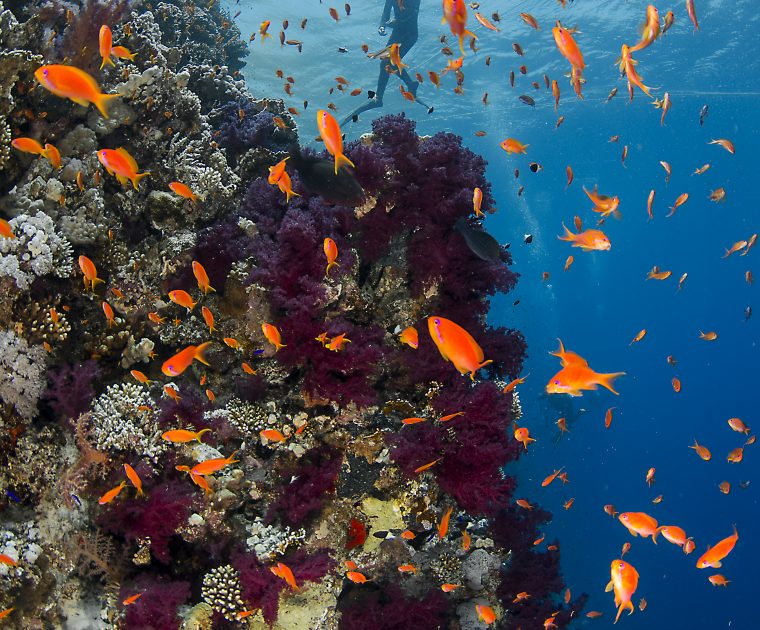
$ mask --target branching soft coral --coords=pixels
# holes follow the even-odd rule
[[[270,505],[264,520],[268,523],[279,517],[289,526],[295,528],[301,527],[306,521],[320,511],[329,494],[333,493],[342,460],[342,453],[329,447],[316,447],[307,452],[298,462],[296,466],[282,471],[281,478],[288,481],[279,490],[280,494]]]
[[[341,612],[340,630],[364,630],[370,626],[375,630],[419,630],[445,627],[448,612],[450,605],[440,589],[432,589],[420,600],[407,597],[399,586],[392,584],[383,590],[379,590],[368,585],[364,585],[359,588],[352,588],[349,596],[342,599],[338,605]]]
[[[179,526],[185,523],[191,511],[195,498],[193,487],[189,484],[173,479],[147,489],[145,499],[129,497],[111,504],[100,516],[99,523],[103,528],[132,542],[144,538],[150,538],[152,555],[166,565],[171,561],[169,549],[170,540],[176,533]]]
[[[280,592],[288,587],[285,581],[272,573],[269,567],[260,563],[254,553],[238,551],[231,556],[231,563],[239,572],[243,598],[248,606],[261,609],[267,623],[272,623],[276,620]],[[329,557],[327,548],[309,554],[303,550],[298,550],[280,560],[290,568],[299,587],[304,582],[320,580],[335,566],[335,562]]]
[[[128,597],[137,593],[143,593],[137,601],[125,608],[125,628],[139,628],[143,630],[175,630],[179,627],[181,620],[178,614],[178,607],[189,599],[191,592],[190,583],[183,581],[173,581],[148,574],[141,574],[137,578],[121,588],[118,599],[122,601]]]
[[[95,393],[93,382],[100,374],[100,369],[96,361],[89,360],[79,364],[63,364],[56,370],[48,370],[49,386],[44,395],[55,413],[63,419],[71,421],[89,409],[91,403]]]

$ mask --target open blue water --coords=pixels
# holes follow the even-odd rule
[[[757,52],[760,7],[756,0],[695,0],[702,30],[694,32],[682,0],[658,4],[661,17],[671,8],[677,19],[667,35],[636,55],[644,82],[670,93],[674,106],[660,127],[660,113],[638,89],[631,104],[614,64],[622,43],[634,44],[648,3],[642,0],[576,0],[563,11],[556,0],[480,2],[481,13],[501,12],[501,33],[487,31],[470,16],[470,27],[478,36],[478,53],[466,48],[464,95],[453,94],[454,77],[446,76],[439,91],[425,81],[417,95],[436,108],[433,114],[402,99],[395,76],[389,82],[384,107],[343,128],[349,141],[368,131],[373,116],[404,111],[417,121],[419,134],[446,130],[462,135],[467,146],[486,157],[498,209],[485,225],[501,242],[509,242],[521,278],[515,293],[494,299],[491,320],[521,329],[528,340],[527,383],[520,388],[525,424],[538,441],[510,472],[521,479],[518,494],[555,512],[546,538],[558,537],[565,579],[574,592],[590,592],[589,609],[606,613],[600,620],[580,619],[575,627],[608,627],[614,617],[613,595],[604,593],[611,563],[626,540],[633,544],[627,558],[641,573],[638,596],[648,599],[649,608],[619,622],[627,628],[759,628],[754,603],[757,588],[758,446],[747,447],[742,464],[726,463],[727,452],[742,445],[745,437],[728,429],[727,418],[738,417],[751,427],[757,423],[760,332],[756,318],[745,321],[745,307],[758,307],[757,288],[744,282],[745,270],[760,274],[757,250],[723,259],[724,249],[760,230],[757,157],[760,146],[757,115],[760,98],[760,65]],[[367,59],[359,46],[378,50],[386,41],[376,33],[383,2],[355,1],[347,18],[342,3],[295,0],[259,1],[228,5],[246,37],[268,19],[273,37],[262,44],[257,34],[244,73],[255,95],[281,94],[298,111],[302,143],[316,136],[315,112],[333,102],[339,119],[367,97],[327,92],[339,74],[351,82],[349,88],[375,89],[379,62]],[[560,366],[547,352],[556,348],[558,336],[600,372],[625,371],[617,397],[604,390],[573,399],[543,394],[545,384]],[[590,228],[597,217],[581,187],[596,184],[603,193],[620,196],[622,221],[608,220],[603,227],[613,243],[610,252],[584,253],[555,238],[577,213]],[[690,557],[662,539],[659,545],[633,538],[601,509],[610,502],[620,511],[647,511],[662,523],[682,526],[698,545]],[[422,0],[419,42],[404,60],[427,78],[427,70],[441,71],[448,58],[440,54],[440,2]],[[581,31],[577,38],[587,64],[583,101],[576,99],[564,75],[570,68],[553,43],[551,27],[557,18]],[[696,560],[706,547],[729,535],[735,522],[741,540],[720,571],[696,570]],[[530,145],[527,156],[508,156],[498,144],[510,135]],[[541,488],[540,480],[560,466],[565,466],[572,483]],[[545,73],[559,81],[562,95],[558,114],[542,80]],[[303,52],[279,44],[278,33],[283,19],[290,20],[286,38],[303,40]],[[704,462],[688,447],[695,438],[714,452],[711,462]],[[666,281],[644,280],[653,265],[674,272]],[[295,78],[292,98],[284,93],[275,69]],[[718,571],[732,581],[726,589],[710,586],[706,577]],[[706,142],[727,137],[736,143],[736,156]],[[691,197],[670,219],[664,214],[683,191]],[[558,442],[554,422],[566,415],[571,431]],[[517,15],[523,10],[534,15],[542,29],[534,32]],[[710,203],[708,193],[719,186],[727,191],[725,204]],[[655,188],[654,221],[647,222],[646,201],[651,188]],[[719,338],[711,343],[698,339],[699,330],[718,332]],[[656,481],[650,490],[643,480],[649,467],[656,467]],[[666,184],[660,159],[672,164],[672,179]],[[603,428],[606,408],[615,407],[611,429]],[[575,171],[575,181],[566,191],[565,166]],[[649,331],[641,343],[628,345],[642,327]],[[522,93],[536,99],[535,109],[517,100]],[[727,497],[717,489],[724,479],[733,485]],[[670,386],[674,375],[684,384],[679,395]],[[700,128],[699,111],[707,103],[710,113]],[[692,171],[708,162],[713,168],[698,177]],[[327,13],[334,5],[342,18],[336,24]],[[570,271],[562,272],[567,255],[576,257]],[[679,293],[676,281],[686,271],[689,277]],[[544,168],[534,175],[527,167],[534,160]],[[620,163],[623,145],[630,147],[625,167]],[[507,83],[510,69],[517,74],[515,89]],[[524,47],[523,59],[513,51],[513,41]],[[614,86],[620,91],[609,104],[605,98]],[[576,503],[566,512],[561,504],[572,496]],[[670,354],[679,361],[674,369],[665,360]],[[534,235],[532,245],[522,243],[526,232]],[[745,491],[738,487],[743,479],[754,481]],[[555,130],[559,113],[566,121]]]

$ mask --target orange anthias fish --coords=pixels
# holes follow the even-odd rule
[[[612,214],[619,219],[621,215],[618,209],[619,205],[619,199],[617,196],[611,197],[604,195],[598,194],[598,188],[595,184],[593,191],[589,191],[583,186],[583,190],[587,195],[594,205],[593,211],[601,214],[605,218]]]
[[[640,88],[647,96],[651,97],[650,88],[644,84],[642,79],[635,69],[635,62],[632,57],[630,49],[627,45],[623,44],[621,48],[621,66],[625,71],[629,84]],[[630,94],[633,94],[632,89],[629,89]]]
[[[102,25],[99,32],[99,52],[102,58],[102,62],[100,68],[102,71],[106,64],[115,65],[111,59],[113,38],[111,29],[106,25]]]
[[[271,567],[270,569],[273,574],[283,579],[293,590],[298,591],[299,589],[292,571],[288,566],[281,562],[278,562],[276,567]]]
[[[123,46],[113,46],[111,49],[111,54],[116,57],[122,59],[127,59],[133,62],[136,56],[136,53],[132,53],[129,49]]]
[[[89,289],[93,291],[96,284],[105,282],[103,280],[97,277],[97,270],[93,262],[86,256],[79,256],[78,263],[84,277],[84,284],[85,290]]]
[[[443,0],[443,14],[442,23],[448,23],[451,33],[458,38],[461,52],[464,54],[464,49],[463,45],[464,37],[467,36],[477,39],[476,35],[466,28],[467,18],[467,12],[465,0]]]
[[[613,589],[614,593],[615,604],[618,608],[615,624],[617,622],[623,610],[628,609],[631,615],[634,610],[634,606],[631,600],[633,595],[637,588],[638,584],[639,574],[633,566],[622,560],[614,560],[611,564],[611,579],[604,591],[608,592]]]
[[[162,372],[168,376],[177,376],[181,374],[192,364],[193,360],[197,360],[205,365],[210,365],[206,360],[205,353],[212,342],[206,342],[199,345],[190,345],[164,362],[162,366]]]
[[[492,360],[484,360],[484,354],[481,348],[470,334],[460,326],[452,321],[438,316],[428,317],[428,325],[429,333],[444,360],[452,362],[461,375],[469,372],[471,380],[475,381],[475,374],[478,370],[492,362]]]
[[[688,201],[689,197],[689,193],[682,193],[676,200],[673,207],[671,207],[670,212],[665,217],[669,217],[673,215],[679,207]]]
[[[624,512],[619,515],[618,519],[631,533],[634,536],[640,535],[645,538],[651,535],[654,543],[656,544],[656,536],[658,529],[658,523],[654,518],[642,512]]]
[[[189,472],[193,475],[198,475],[203,476],[210,475],[221,470],[230,465],[239,461],[234,458],[237,452],[236,450],[228,458],[217,458],[206,460],[195,465]]]
[[[127,606],[135,603],[143,594],[142,591],[141,593],[137,593],[130,596],[126,598],[122,601],[122,605]]]
[[[418,333],[415,328],[410,326],[404,329],[399,335],[399,340],[403,343],[409,346],[414,349],[418,349],[419,343]]]
[[[714,586],[722,586],[726,587],[731,582],[724,577],[724,576],[720,574],[716,574],[708,577],[708,581]]]
[[[275,351],[277,351],[281,348],[286,346],[286,344],[282,344],[281,334],[280,333],[276,326],[265,322],[266,323],[262,323],[262,331],[267,340],[273,345],[275,346]]]
[[[521,377],[513,380],[509,383],[502,389],[502,393],[507,394],[514,390],[516,386],[525,382],[529,375],[524,376],[526,377]]]
[[[562,224],[565,234],[557,237],[560,240],[571,242],[573,247],[578,247],[585,251],[608,251],[611,247],[611,243],[609,239],[601,230],[591,229],[576,233],[571,232],[564,224]]]
[[[695,450],[702,460],[709,461],[711,458],[711,453],[707,447],[698,444],[695,438],[694,445],[688,447]]]
[[[11,145],[18,150],[27,153],[43,156],[45,155],[45,150],[41,143],[32,138],[26,137],[19,137],[12,140]]]
[[[106,149],[102,149],[98,150],[97,155],[100,162],[106,169],[109,174],[115,176],[123,186],[127,181],[131,181],[134,189],[137,190],[141,179],[151,174],[148,172],[138,173],[138,166],[135,160],[127,150],[122,147],[116,150]]]
[[[0,564],[3,564],[9,566],[17,566],[17,561],[5,554],[0,554]]]
[[[438,526],[438,537],[441,541],[446,535],[448,531],[450,518],[454,507],[449,507],[442,517],[440,522]]]
[[[630,48],[631,53],[644,49],[651,45],[657,38],[660,34],[660,20],[657,8],[652,5],[647,5],[646,18],[641,30],[641,39],[636,45]]]
[[[105,118],[108,118],[107,105],[110,101],[123,95],[121,94],[103,94],[94,78],[85,72],[72,66],[58,65],[45,65],[37,69],[34,74],[37,81],[46,89],[57,96],[64,98],[68,98],[76,103],[85,107],[90,103],[94,104]]]
[[[350,571],[345,574],[348,579],[355,583],[359,584],[366,583],[368,580],[365,575],[359,572],[355,571]]]
[[[197,202],[199,198],[187,185],[181,182],[176,181],[172,182],[168,185],[173,192],[183,198],[191,200],[193,202]]]
[[[496,615],[494,611],[491,607],[486,605],[476,604],[476,610],[478,617],[478,619],[488,625],[495,623],[496,619]]]
[[[278,430],[274,429],[267,429],[260,431],[260,436],[272,442],[284,443],[286,440],[285,436]]]
[[[101,496],[98,502],[101,506],[102,505],[109,503],[115,499],[121,491],[126,485],[126,481],[122,481],[119,485],[111,489]]]
[[[137,473],[132,466],[127,463],[124,464],[125,473],[127,477],[137,491],[137,496],[143,496],[142,481]]]
[[[334,171],[336,175],[340,166],[355,166],[343,153],[343,145],[340,127],[334,117],[327,110],[319,110],[317,113],[317,124],[320,135],[328,151],[335,159]]]
[[[715,139],[708,142],[711,145],[716,144],[720,146],[730,153],[735,155],[735,148],[734,144],[730,140],[721,138],[723,139]]]
[[[720,541],[711,549],[708,545],[708,550],[699,558],[696,564],[697,568],[702,569],[709,567],[718,568],[722,566],[721,562],[733,549],[739,537],[736,526],[734,526],[732,535]]]
[[[571,34],[567,29],[563,28],[558,19],[555,27],[551,30],[556,44],[560,52],[571,64],[578,72],[582,72],[585,67],[585,62],[582,54],[577,44]]]
[[[338,248],[336,242],[331,238],[328,237],[324,239],[323,248],[327,262],[327,266],[325,272],[326,277],[329,273],[330,269],[334,266],[340,266],[336,261],[338,254]]]
[[[527,451],[529,442],[537,441],[536,439],[531,437],[528,428],[524,427],[519,427],[514,432],[514,438],[523,444],[525,450]]]
[[[190,312],[194,307],[197,303],[193,300],[189,293],[183,290],[173,290],[168,293],[169,300],[176,304],[185,308]]]
[[[612,386],[614,380],[626,373],[622,372],[614,373],[597,373],[586,364],[578,363],[570,363],[562,368],[559,372],[552,377],[546,387],[546,392],[550,394],[566,394],[574,397],[582,395],[582,390],[596,390],[600,384],[613,393],[618,394]]]
[[[483,195],[482,191],[479,187],[475,187],[473,191],[473,209],[475,213],[476,217],[482,217],[486,215],[481,211],[481,209]]]
[[[403,63],[401,59],[400,50],[400,45],[397,43],[392,43],[388,49],[390,64],[395,67],[397,72],[401,72],[403,68],[408,67],[408,64]]]
[[[657,535],[661,533],[666,540],[680,547],[685,545],[688,538],[685,532],[681,527],[675,526],[659,526],[653,535],[653,539],[655,539]]]
[[[560,468],[548,476],[542,481],[541,486],[545,487],[551,484],[557,477],[561,472],[564,468]]]
[[[195,432],[183,429],[169,430],[162,434],[162,439],[169,442],[176,443],[187,443],[193,441],[202,442],[201,437],[204,433],[212,431],[208,427],[199,431]]]
[[[198,284],[199,289],[205,294],[211,291],[216,292],[216,290],[211,286],[209,277],[205,269],[201,263],[194,260],[192,263],[192,270]]]
[[[500,143],[501,148],[505,150],[508,153],[522,154],[526,154],[528,152],[526,150],[529,145],[523,144],[519,141],[513,138],[508,138]]]

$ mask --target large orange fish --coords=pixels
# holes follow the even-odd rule
[[[631,615],[634,610],[634,606],[631,600],[633,595],[637,588],[638,584],[639,574],[633,566],[622,560],[614,560],[611,564],[611,579],[605,590],[607,592],[614,590],[615,604],[618,608],[615,624],[617,622],[623,610],[628,609]]]
[[[546,392],[550,394],[566,394],[572,396],[582,396],[582,390],[596,390],[600,384],[613,393],[618,394],[611,385],[616,378],[625,374],[624,372],[612,373],[597,373],[589,367],[587,363],[579,356],[580,361],[575,360],[565,366],[552,377],[546,386]]]
[[[606,195],[599,194],[598,190],[598,186],[595,185],[593,191],[589,191],[583,186],[583,190],[587,195],[594,205],[593,211],[601,214],[605,218],[611,214],[619,219],[621,215],[618,209],[619,205],[619,200],[618,196],[610,197]]]
[[[193,360],[197,360],[205,365],[209,365],[205,357],[205,352],[212,342],[206,342],[199,345],[189,345],[184,349],[165,361],[162,366],[162,372],[168,376],[177,376],[181,374],[192,364]]]
[[[340,126],[332,115],[327,110],[319,110],[317,113],[317,123],[320,135],[328,151],[335,159],[334,173],[337,175],[340,166],[355,166],[343,153],[343,144]]]
[[[660,34],[660,20],[657,8],[652,5],[648,5],[646,12],[646,19],[641,30],[641,39],[636,45],[630,48],[631,53],[644,49],[651,45],[657,38]]]
[[[95,105],[104,117],[108,118],[107,106],[109,102],[123,94],[104,94],[100,92],[100,88],[94,78],[87,73],[73,66],[57,65],[42,65],[35,73],[36,80],[45,88],[57,96],[67,98],[80,105],[86,107],[91,103]]]
[[[635,69],[635,62],[631,56],[629,47],[623,43],[621,50],[621,64],[623,67],[630,85],[634,85],[640,88],[647,96],[651,97],[650,88],[644,84],[642,79]],[[633,94],[632,90],[629,94]]]
[[[571,64],[578,72],[582,72],[585,67],[585,62],[582,54],[577,44],[571,34],[567,29],[563,28],[558,19],[555,26],[552,30],[553,37],[558,48],[561,53]]]
[[[624,512],[619,515],[618,519],[631,533],[634,537],[640,535],[645,538],[651,535],[654,543],[656,544],[656,538],[658,531],[658,524],[656,519],[642,512]]]
[[[703,569],[708,567],[719,568],[722,566],[721,562],[733,549],[739,537],[736,526],[733,526],[733,534],[717,543],[714,547],[708,549],[698,560],[696,564],[697,568]]]
[[[578,247],[585,251],[608,251],[611,247],[611,243],[609,239],[601,230],[591,229],[576,233],[571,232],[564,224],[562,224],[565,234],[557,237],[560,240],[571,242],[573,247]]]
[[[128,181],[132,182],[133,187],[137,190],[140,180],[144,177],[150,175],[150,172],[138,173],[138,166],[135,160],[127,150],[122,147],[116,150],[106,149],[98,150],[97,155],[100,162],[106,169],[109,174],[115,176],[119,182],[123,185]]]
[[[484,354],[481,348],[470,334],[460,326],[452,321],[438,316],[428,317],[428,327],[430,336],[438,348],[441,355],[446,361],[451,361],[459,372],[463,374],[468,373],[473,381],[477,370],[493,362],[490,360],[484,361]]]
[[[99,52],[102,58],[100,69],[101,71],[107,63],[114,67],[115,65],[111,58],[113,41],[113,37],[111,29],[106,25],[102,25],[99,32]]]
[[[442,23],[448,23],[451,33],[458,38],[461,52],[464,54],[463,40],[466,35],[471,37],[477,39],[476,35],[466,28],[467,18],[467,10],[465,0],[443,0],[443,14]]]

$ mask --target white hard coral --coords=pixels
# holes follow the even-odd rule
[[[0,398],[7,404],[13,405],[20,416],[25,419],[30,420],[36,415],[38,401],[46,385],[45,372],[45,364],[46,354],[42,346],[30,346],[26,340],[9,330],[0,331]]]

